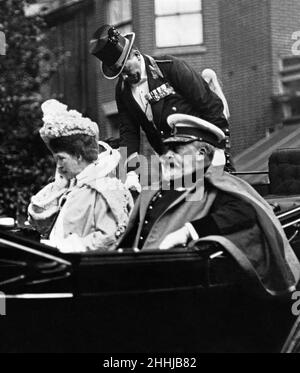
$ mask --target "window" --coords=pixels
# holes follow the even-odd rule
[[[203,30],[202,7],[202,0],[155,0],[155,12],[156,18],[155,22],[156,32],[156,43],[157,47],[168,47],[190,45],[198,45],[203,43]]]
[[[281,70],[281,88],[283,100],[283,108],[284,118],[290,120],[293,118],[300,118],[300,58],[298,57],[292,56],[283,58],[281,62],[282,69]]]
[[[111,25],[116,26],[121,33],[121,34],[125,34],[132,31],[132,15],[131,0],[107,0],[107,23]]]

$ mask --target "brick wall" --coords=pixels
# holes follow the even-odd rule
[[[300,31],[300,0],[271,0],[271,30],[272,40],[271,38],[272,46],[272,77],[273,93],[277,94],[280,93],[279,72],[279,62],[282,57],[292,56],[291,48],[295,41],[291,37],[294,31]]]
[[[224,91],[229,103],[231,118],[232,150],[235,155],[265,136],[265,128],[272,126],[271,84],[271,53],[270,30],[270,9],[268,0],[220,0],[219,4],[220,24],[220,34],[222,57],[222,79],[224,86]]]
[[[104,114],[101,104],[107,102],[114,100],[114,90],[115,82],[104,79],[101,72],[100,67],[100,61],[95,58],[93,55],[88,56],[93,60],[95,74],[94,78],[97,82],[97,100],[98,118],[98,122],[100,129],[100,134],[101,140],[111,136],[110,125],[108,120]],[[91,34],[91,36],[96,29],[106,22],[106,18],[105,14],[106,10],[105,5],[105,0],[96,0],[95,3],[94,30]]]
[[[55,50],[59,47],[65,54],[64,62],[59,65],[58,72],[54,74],[50,82],[43,87],[42,93],[45,98],[58,97],[71,108],[75,109],[95,120],[97,119],[96,87],[94,77],[94,68],[93,61],[89,58],[88,45],[89,40],[94,16],[94,5],[92,1],[86,1],[83,3],[77,4],[57,9],[47,14],[46,19],[48,23],[49,29],[47,37],[47,46],[51,49]]]
[[[199,72],[208,67],[215,69],[218,75],[221,75],[221,55],[219,35],[219,24],[218,26],[219,13],[218,0],[203,0],[204,30],[204,45],[201,47],[162,49],[156,48],[155,41],[155,23],[154,0],[132,0],[133,20],[133,30],[136,34],[136,43],[143,53],[152,55],[167,54],[171,54],[184,59],[194,67]],[[112,101],[114,98],[114,93],[115,81],[108,81],[101,76],[99,68],[95,62],[96,77],[98,86],[97,93],[99,121],[102,125],[102,129],[103,138],[111,136],[110,125],[101,108],[101,103]],[[105,11],[105,0],[99,0],[95,2],[96,9],[95,14],[95,24],[100,25],[106,22]],[[148,152],[147,140],[143,139],[144,151]]]
[[[133,29],[136,33],[136,43],[142,52],[153,55],[166,54],[172,54],[184,59],[199,72],[207,67],[214,68],[223,84],[224,92],[228,100],[231,114],[232,152],[237,154],[265,136],[266,130],[274,126],[271,96],[278,91],[278,61],[280,56],[290,54],[292,42],[291,37],[292,32],[300,30],[300,0],[203,0],[204,42],[202,47],[160,49],[155,47],[155,25],[154,0],[132,0],[133,10]],[[109,137],[112,133],[111,126],[100,105],[114,100],[114,89],[116,82],[103,79],[95,58],[91,57],[94,61],[98,88],[97,93],[99,121],[102,126],[102,138]],[[106,21],[105,12],[105,0],[96,0],[95,5],[95,25],[101,25]],[[145,151],[147,150],[147,143],[144,139]]]

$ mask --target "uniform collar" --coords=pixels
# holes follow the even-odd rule
[[[144,57],[141,55],[140,54],[141,58],[141,79],[145,79],[146,78],[147,80],[147,75],[145,61]]]

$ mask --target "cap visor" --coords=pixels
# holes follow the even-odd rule
[[[196,138],[185,137],[179,136],[173,136],[175,137],[170,137],[164,140],[163,139],[163,143],[189,143],[194,141],[198,139]]]

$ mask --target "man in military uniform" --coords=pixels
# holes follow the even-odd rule
[[[131,214],[127,229],[117,244],[117,248],[125,248],[129,247],[141,250],[167,250],[177,246],[182,247],[192,241],[218,242],[232,256],[255,282],[259,290],[263,289],[272,295],[280,295],[294,290],[300,275],[300,265],[285,235],[283,230],[270,205],[246,182],[224,171],[215,148],[225,137],[224,132],[214,125],[197,117],[183,114],[173,114],[167,118],[171,131],[170,137],[164,140],[165,152],[160,158],[163,172],[163,182],[158,185],[153,185],[151,189],[142,190]],[[188,162],[184,161],[188,156]]]
[[[142,54],[134,45],[135,33],[130,33],[123,36],[113,27],[109,25],[104,25],[95,32],[91,41],[91,53],[100,60],[103,74],[107,79],[119,78],[116,88],[116,99],[120,120],[120,147],[127,146],[128,161],[139,155],[140,139],[140,125],[144,131],[150,144],[160,156],[164,150],[163,140],[171,135],[166,119],[169,115],[175,113],[184,113],[205,119],[220,128],[225,133],[225,139],[220,145],[221,149],[226,147],[226,161],[226,165],[230,168],[229,151],[229,125],[223,113],[223,102],[209,87],[205,80],[184,61],[172,56],[167,56],[156,58]]]

